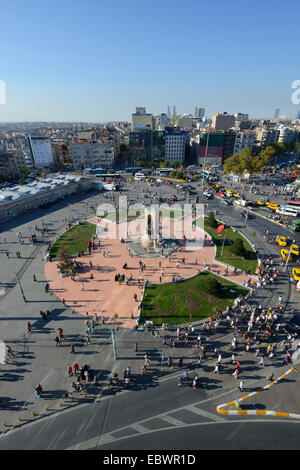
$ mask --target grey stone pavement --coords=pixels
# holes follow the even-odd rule
[[[116,371],[122,379],[124,370],[130,365],[133,375],[137,383],[151,384],[152,378],[180,372],[176,364],[173,370],[165,366],[168,354],[174,358],[183,357],[186,369],[195,370],[197,354],[193,348],[180,345],[174,349],[162,344],[162,336],[154,337],[151,332],[142,331],[120,330],[114,327],[116,342],[117,359],[115,360],[110,325],[97,325],[91,339],[91,344],[85,346],[85,318],[64,306],[54,293],[44,293],[45,280],[43,264],[45,252],[45,244],[31,245],[24,239],[24,245],[18,244],[16,232],[22,232],[25,238],[28,234],[28,224],[41,226],[42,219],[51,231],[49,238],[53,238],[64,229],[68,207],[62,204],[54,207],[49,219],[45,212],[37,211],[34,222],[29,220],[34,215],[26,214],[17,221],[7,222],[0,235],[1,283],[0,312],[1,338],[15,351],[15,357],[9,359],[8,364],[0,365],[0,394],[2,402],[0,432],[4,434],[8,431],[54,413],[61,413],[64,409],[99,399],[104,395],[111,392],[107,388],[109,378]],[[71,393],[71,385],[74,377],[69,377],[67,367],[76,361],[81,368],[84,364],[90,365],[94,378],[97,377],[98,385],[89,382],[85,393],[74,393],[71,398],[64,400],[63,396],[65,392]],[[233,334],[222,326],[213,335],[214,345],[220,345],[226,357],[225,348]],[[258,301],[276,306],[278,297],[275,288],[258,291]],[[290,300],[291,293],[286,276],[282,282],[280,291],[284,301]],[[79,201],[72,208],[72,214],[80,218],[86,215],[86,206]],[[149,352],[150,372],[144,377],[141,373],[145,352]],[[65,339],[60,347],[55,346],[55,337],[59,327],[63,328]],[[35,397],[34,390],[37,383],[41,384],[45,392],[40,400]],[[213,368],[216,358],[213,351],[209,351],[206,361]],[[40,310],[50,310],[49,320],[44,321],[39,314]],[[26,299],[25,303],[16,280],[16,273],[18,273]],[[224,383],[232,383],[231,374],[222,376]],[[32,331],[29,335],[25,330],[28,319],[32,325]],[[69,348],[71,341],[75,347],[75,354],[70,353]],[[167,343],[170,336],[175,334],[175,330],[166,332]],[[134,343],[138,343],[138,354],[134,352]],[[279,360],[278,365],[278,375],[283,369]],[[20,250],[22,258],[17,258],[15,252]],[[197,332],[201,331],[201,325],[195,325]],[[6,257],[6,251],[10,251],[10,258]],[[266,370],[274,364],[267,364]],[[38,281],[33,281],[34,273]],[[5,236],[7,243],[2,243]]]

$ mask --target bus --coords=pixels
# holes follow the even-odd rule
[[[107,169],[99,168],[92,169],[90,168],[86,168],[82,171],[85,173],[92,175],[106,174],[107,173]]]
[[[277,212],[275,213],[286,216],[291,216],[296,217],[298,216],[300,211],[300,207],[296,207],[288,205],[284,205],[275,211]]]
[[[142,169],[139,167],[127,167],[126,169],[125,167],[125,172],[130,173],[135,173],[140,171]]]

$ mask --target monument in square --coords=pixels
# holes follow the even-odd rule
[[[154,204],[149,207],[144,207],[143,224],[143,232],[136,237],[129,238],[126,242],[128,248],[132,254],[145,257],[152,257],[165,256],[178,248],[178,244],[175,239],[167,240],[162,237],[162,215],[158,205]]]

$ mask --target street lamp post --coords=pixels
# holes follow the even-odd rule
[[[291,254],[291,248],[290,246],[289,254],[288,254],[284,268],[283,272],[284,271],[285,273],[287,266],[287,265],[289,261]]]
[[[115,335],[113,330],[111,330],[112,340],[113,347],[114,357],[116,361],[118,359],[117,355],[116,346]]]
[[[207,129],[207,135],[206,144],[205,155],[203,167],[202,176],[202,190],[204,186],[204,179],[206,163],[208,150],[209,135],[209,131]]]

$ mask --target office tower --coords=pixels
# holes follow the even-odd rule
[[[198,117],[200,118],[204,118],[205,114],[205,108],[199,108],[198,111]]]
[[[276,108],[274,114],[274,119],[278,119],[279,118],[280,110],[279,108]]]
[[[39,168],[46,167],[50,167],[54,163],[51,145],[50,139],[46,137],[42,136],[32,136],[28,134],[27,138],[30,151],[33,162],[35,167]]]
[[[173,115],[172,113],[173,117],[176,116],[176,105],[173,105]]]
[[[300,109],[296,114],[296,119],[300,119]]]
[[[169,105],[167,109],[167,114],[168,118],[171,118],[171,110]]]
[[[194,109],[193,116],[194,118],[198,118],[199,116],[199,112],[198,107],[195,106]]]

